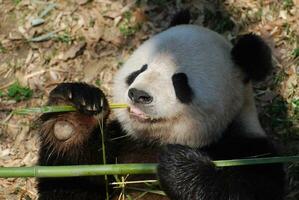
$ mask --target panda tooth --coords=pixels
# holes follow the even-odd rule
[[[93,106],[93,111],[96,111],[97,109],[95,103]]]
[[[69,92],[68,95],[69,99],[72,99],[72,92]]]
[[[86,109],[90,111],[92,110],[91,106],[87,106],[87,108]]]

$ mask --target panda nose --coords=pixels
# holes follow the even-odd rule
[[[153,97],[151,96],[146,92],[142,90],[139,90],[135,88],[131,88],[130,90],[129,88],[128,94],[129,98],[135,103],[148,104],[152,102],[153,101]]]

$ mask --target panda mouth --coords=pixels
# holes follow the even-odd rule
[[[130,117],[140,122],[145,123],[157,123],[161,121],[163,120],[160,118],[154,118],[150,116],[144,112],[139,108],[135,106],[131,105],[130,105],[129,109],[129,113]]]
[[[139,119],[143,121],[151,120],[150,119],[150,117],[140,109],[132,105],[130,105],[129,112],[131,117]]]

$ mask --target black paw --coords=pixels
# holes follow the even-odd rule
[[[178,145],[167,145],[165,149],[161,151],[160,158],[158,168],[158,177],[161,185],[164,190],[168,196],[172,199],[198,199],[199,193],[203,192],[204,185],[210,183],[209,178],[215,174],[215,168],[213,164],[207,156],[195,149],[186,146]]]
[[[60,83],[56,88],[51,91],[50,96],[49,104],[54,104],[69,103],[73,105],[80,112],[89,115],[95,115],[100,113],[104,111],[108,111],[109,107],[108,102],[104,94],[100,89],[85,83]]]

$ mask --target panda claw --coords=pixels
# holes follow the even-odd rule
[[[69,92],[68,94],[68,98],[71,99],[72,99],[72,92]]]
[[[91,111],[92,111],[92,110],[91,106],[87,106],[86,109],[86,110]]]
[[[76,107],[79,112],[83,114],[90,115],[94,115],[101,112],[104,105],[107,101],[106,101],[104,93],[99,89],[87,84],[78,82],[80,83],[62,83],[60,84],[55,88],[51,91],[50,96],[51,99],[50,104],[54,104],[56,103],[56,99],[54,98],[62,98],[62,99],[66,104],[70,104]]]
[[[103,107],[103,99],[101,97],[100,103],[100,107]]]
[[[97,111],[96,105],[94,103],[93,107],[93,111]]]
[[[81,102],[82,106],[86,106],[86,103],[84,99],[83,98]]]

